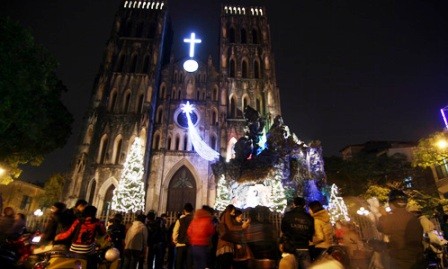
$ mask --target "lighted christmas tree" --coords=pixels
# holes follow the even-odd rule
[[[330,197],[328,206],[328,210],[330,214],[330,220],[332,224],[336,223],[336,221],[341,220],[350,221],[350,219],[346,205],[342,197],[338,196],[339,192],[338,187],[334,184],[331,186]]]
[[[218,181],[215,206],[214,206],[216,210],[223,211],[231,202],[230,191],[224,176],[223,174],[218,180]]]
[[[275,171],[274,179],[270,182],[272,182],[271,191],[271,198],[272,204],[271,209],[272,209],[277,212],[282,212],[286,209],[287,201],[284,188],[283,187],[281,180],[282,174],[282,170],[277,168]]]
[[[140,139],[136,138],[126,159],[120,180],[117,189],[115,189],[113,193],[112,204],[111,206],[113,210],[124,213],[142,211],[144,210],[144,201],[145,197],[144,184],[142,180],[144,173],[144,168],[143,163],[144,159],[140,143]]]

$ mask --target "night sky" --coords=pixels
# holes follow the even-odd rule
[[[266,6],[271,30],[272,44],[276,62],[277,81],[281,96],[282,114],[286,125],[303,141],[318,140],[322,142],[324,156],[339,155],[339,150],[347,145],[362,143],[372,140],[415,141],[444,128],[439,109],[448,105],[448,1],[384,0],[346,0],[244,1],[240,0],[233,3]],[[25,168],[22,179],[42,182],[54,173],[66,171],[70,167],[79,135],[83,115],[87,108],[94,80],[102,60],[104,50],[120,0],[32,0],[3,0],[0,15],[7,15],[19,21],[31,30],[37,41],[46,47],[60,63],[57,73],[69,90],[63,97],[65,103],[76,119],[71,137],[65,147],[49,155],[41,168]],[[218,53],[220,5],[231,1],[201,0],[169,0],[173,22],[174,36],[173,50],[177,59],[188,55],[188,46],[181,41],[193,30],[202,41],[196,50],[200,59],[205,61],[210,54],[218,68]]]

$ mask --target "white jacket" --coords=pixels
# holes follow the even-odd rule
[[[139,221],[134,221],[132,225],[128,230],[126,234],[125,241],[125,249],[136,250],[142,251],[146,248],[147,244],[148,231],[146,225],[143,223]]]

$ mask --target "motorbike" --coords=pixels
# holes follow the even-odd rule
[[[38,250],[35,254],[36,255],[41,257],[40,261],[35,263],[33,269],[52,269],[65,268],[82,269],[87,268],[87,255],[83,254],[80,254],[68,251],[65,246],[55,245],[50,245]],[[120,252],[110,244],[98,245],[95,253],[98,265],[97,269],[118,269],[120,266]]]
[[[7,268],[32,268],[32,260],[30,257],[34,248],[40,239],[40,232],[38,231],[34,233],[25,233],[20,235],[16,237],[10,237],[0,244],[0,263]]]

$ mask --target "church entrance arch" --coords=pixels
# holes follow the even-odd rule
[[[196,185],[194,177],[190,170],[185,166],[181,166],[176,172],[171,179],[169,185],[168,190],[167,211],[171,211],[182,212],[184,204],[188,202],[195,206],[196,202]]]

